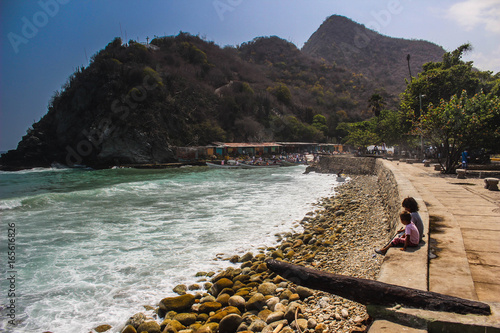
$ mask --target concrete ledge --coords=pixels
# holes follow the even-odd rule
[[[462,315],[453,313],[422,310],[420,309],[404,308],[398,305],[390,308],[380,306],[368,305],[367,308],[369,315],[375,318],[382,318],[395,324],[430,332],[458,332],[463,333],[490,332],[500,333],[499,303],[495,304],[490,304],[492,311],[492,315],[488,316],[472,315]],[[372,330],[373,324],[369,332],[384,332],[382,331]]]
[[[419,213],[422,219],[424,226],[424,237],[418,248],[407,248],[407,251],[402,251],[398,248],[390,248],[386,254],[377,280],[383,282],[428,291],[428,265],[429,239],[428,235],[429,229],[429,216],[427,208],[422,198],[409,180],[389,161],[380,160],[376,163],[382,163],[381,167],[385,168],[391,172],[397,184],[399,196],[399,205],[403,199],[409,196],[414,197],[418,203],[420,208]],[[402,225],[394,225],[394,233]],[[406,269],[409,263],[411,263],[411,269]],[[403,209],[400,205],[399,210]]]
[[[396,213],[402,210],[401,204],[403,199],[409,196],[413,196],[418,203],[420,208],[419,213],[422,219],[424,226],[424,235],[423,240],[418,248],[411,248],[404,252],[399,250],[399,248],[391,248],[386,254],[377,280],[382,282],[414,288],[424,290],[428,290],[428,284],[429,220],[429,216],[427,208],[424,202],[410,181],[390,161],[379,160],[376,167],[386,169],[392,176],[395,183],[397,184],[398,200],[399,205],[394,208],[397,212],[393,212],[397,221],[392,221],[392,228],[394,233],[399,227],[399,217]],[[400,332],[418,333],[427,332],[427,326],[425,322],[421,320],[410,318],[407,321],[395,320],[390,312],[373,311],[374,306],[367,306],[368,312],[373,318],[377,318],[367,331],[371,333]],[[404,269],[405,264],[411,262],[412,270]],[[374,307],[376,308],[385,309],[382,307]],[[383,178],[379,181],[385,181]]]
[[[396,332],[419,333],[427,333],[427,329],[418,329],[410,327],[397,324],[390,321],[384,320],[376,320],[375,323],[374,321],[370,327],[369,333],[392,333]]]

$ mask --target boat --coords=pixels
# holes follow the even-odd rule
[[[239,165],[241,166],[239,167],[244,168],[249,168],[247,169],[256,168],[277,168],[281,166],[280,164],[251,164],[243,163]]]
[[[206,165],[210,168],[228,169],[233,169],[240,168],[240,165],[238,164],[225,164],[210,162],[206,162]]]
[[[233,160],[228,160],[227,162],[223,163],[219,161],[206,162],[206,165],[211,168],[228,169],[233,169],[240,168],[244,169],[267,168],[277,168],[287,166],[298,165],[290,162],[286,164],[281,161],[274,160],[270,161],[245,162],[241,162]]]

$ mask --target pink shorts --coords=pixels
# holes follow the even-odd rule
[[[405,238],[399,237],[395,237],[391,242],[393,246],[404,245],[405,241]],[[413,247],[419,246],[417,245],[419,244],[415,244],[410,241],[409,240],[408,246]]]

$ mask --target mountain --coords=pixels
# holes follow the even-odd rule
[[[376,86],[383,87],[390,96],[395,97],[405,89],[405,79],[409,79],[407,56],[410,55],[410,67],[413,77],[422,71],[422,67],[424,63],[441,61],[443,55],[446,51],[438,45],[422,40],[410,40],[385,36],[367,28],[363,25],[357,23],[346,17],[336,15],[332,15],[324,21],[317,31],[313,33],[302,49],[304,53],[317,58],[323,58],[328,62],[337,66],[344,67],[356,73],[361,73],[369,81],[374,82]]]
[[[89,66],[80,68],[68,78],[67,83],[50,99],[47,115],[30,127],[16,149],[2,155],[0,164],[3,169],[12,169],[49,166],[54,162],[70,165],[83,164],[97,169],[121,164],[162,163],[176,161],[175,146],[206,145],[216,141],[312,141],[321,142],[338,140],[337,126],[339,122],[365,119],[371,116],[367,101],[374,92],[380,93],[387,101],[388,107],[397,108],[397,95],[404,90],[405,56],[409,52],[424,63],[425,51],[416,51],[420,47],[433,52],[426,59],[433,60],[444,51],[427,42],[396,40],[376,34],[345,18],[334,16],[327,20],[300,50],[293,44],[276,36],[260,37],[236,47],[222,47],[182,31],[179,35],[156,38],[146,45],[132,41],[124,44],[118,37],[92,57]],[[353,32],[360,31],[388,47],[371,46],[359,49],[354,55],[343,52],[356,46],[357,37]],[[381,67],[399,69],[388,76],[380,71]],[[415,76],[421,62],[415,68]],[[403,55],[404,61],[397,60]]]

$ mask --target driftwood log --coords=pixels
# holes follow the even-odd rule
[[[433,292],[419,290],[381,282],[377,281],[340,275],[328,273],[317,270],[280,261],[272,260],[267,260],[266,263],[269,269],[292,282],[299,285],[337,295],[359,303],[367,305],[369,304],[387,306],[398,304],[410,307],[436,311],[452,312],[462,314],[471,314],[488,315],[492,313],[489,305],[484,303],[441,294]]]

